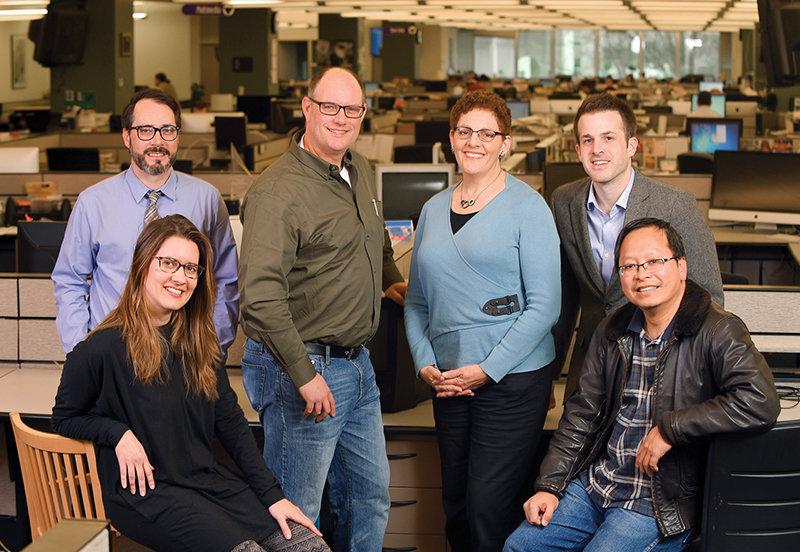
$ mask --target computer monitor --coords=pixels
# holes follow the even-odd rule
[[[726,116],[731,117],[736,117],[753,116],[757,114],[758,110],[758,103],[755,101],[741,101],[738,100],[734,101],[727,101],[725,109]]]
[[[447,92],[447,81],[443,80],[436,80],[434,81],[425,81],[424,86],[426,92]]]
[[[247,117],[249,123],[257,123],[269,125],[270,107],[271,97],[267,95],[243,95],[237,97],[237,111],[243,112]]]
[[[217,112],[232,112],[236,103],[234,95],[225,93],[226,94],[210,94],[210,103],[209,110]]]
[[[552,194],[559,186],[587,177],[585,170],[581,162],[548,162],[544,164],[543,177],[543,196],[549,205]]]
[[[232,117],[241,117],[245,115],[242,111],[236,112],[223,112],[185,113],[181,114],[181,134],[210,133],[214,133],[214,121],[217,116]]]
[[[517,119],[529,116],[530,114],[530,101],[506,101],[507,104],[511,112],[512,119]]]
[[[380,82],[368,81],[364,83],[365,93],[368,95],[374,94],[380,87]]]
[[[448,120],[430,120],[428,121],[418,121],[414,123],[415,144],[432,144],[441,141],[443,145],[449,145],[450,124]]]
[[[551,113],[563,115],[574,115],[582,103],[582,100],[578,99],[550,99],[549,101]]]
[[[690,101],[680,100],[668,100],[667,104],[672,108],[672,114],[677,115],[687,115],[692,109],[692,104]]]
[[[46,152],[48,163],[48,170],[52,172],[60,171],[89,172],[99,171],[100,167],[99,152],[98,148],[72,148],[60,147],[58,148],[47,148]]]
[[[709,219],[739,222],[749,222],[761,226],[766,224],[773,225],[768,229],[773,230],[777,224],[800,225],[800,195],[797,191],[800,187],[800,154],[777,153],[754,151],[716,151],[714,157],[714,172],[712,180],[711,200],[708,215]]]
[[[247,142],[247,117],[225,117],[217,116],[215,119],[215,141],[217,150],[229,150],[232,144],[240,153]]]
[[[687,118],[687,126],[691,143],[691,151],[701,153],[713,153],[718,150],[725,150],[730,151],[739,149],[739,140],[742,130],[742,119],[724,119]]]
[[[34,174],[39,172],[39,147],[9,147],[7,148],[0,148],[0,173],[11,174],[21,173]]]
[[[705,91],[712,92],[717,89],[719,92],[723,92],[724,88],[724,83],[719,81],[701,81],[698,86],[698,91],[700,92]]]
[[[447,164],[406,164],[402,165],[376,165],[376,178],[378,198],[383,204],[383,215],[385,220],[417,220],[425,202],[437,193],[452,185],[454,178],[454,166]]]
[[[41,273],[48,274],[52,272],[62,244],[67,222],[33,222],[19,221],[16,250],[16,271],[20,273]]]
[[[297,127],[303,126],[305,121],[300,100],[289,99],[291,100],[281,99],[273,99],[271,106],[271,123],[270,130],[279,133],[287,133]]]
[[[721,118],[726,116],[726,97],[722,95],[717,94],[715,95],[711,95],[711,103],[710,108],[714,111],[720,114]],[[691,101],[691,111],[697,110],[699,105],[698,102],[699,94],[693,94]]]

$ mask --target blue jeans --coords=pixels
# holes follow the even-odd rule
[[[336,520],[334,536],[336,549],[354,552],[381,552],[389,511],[389,469],[377,385],[367,349],[351,360],[309,354],[317,372],[323,376],[336,402],[336,418],[327,417],[317,424],[313,416],[303,417],[305,403],[287,373],[281,368],[263,345],[248,338],[242,362],[243,383],[251,404],[258,413],[264,430],[264,458],[288,498],[313,520],[319,515],[323,490],[327,479],[331,512]]]
[[[680,552],[691,540],[694,533],[691,529],[673,537],[663,537],[660,533],[655,518],[620,508],[604,508],[597,506],[587,492],[578,478],[570,482],[549,524],[545,527],[530,524],[526,519],[506,541],[503,552],[539,552],[562,551],[607,552]]]

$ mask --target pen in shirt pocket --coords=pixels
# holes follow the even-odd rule
[[[380,217],[377,205],[377,202],[374,198],[371,200],[376,214],[376,216]]]

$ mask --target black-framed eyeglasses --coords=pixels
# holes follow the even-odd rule
[[[203,273],[205,268],[193,263],[181,263],[177,260],[171,257],[155,256],[154,258],[158,261],[160,269],[164,272],[170,274],[174,274],[182,267],[186,277],[190,279],[198,279]]]
[[[661,258],[653,259],[640,263],[633,263],[619,266],[618,269],[620,276],[625,277],[631,277],[637,274],[640,267],[647,273],[657,273],[663,270],[666,263],[671,260],[678,260],[680,257],[670,257],[668,258]]]
[[[477,133],[480,140],[484,142],[490,142],[497,136],[506,136],[504,133],[484,128],[476,130],[465,126],[457,126],[453,131],[455,137],[461,139],[467,139],[471,137],[473,133]]]
[[[132,126],[129,130],[136,130],[137,135],[140,140],[146,141],[153,140],[157,131],[161,136],[164,141],[174,141],[178,136],[180,127],[173,125],[167,125],[160,127],[156,127],[149,125]]]
[[[327,116],[334,116],[338,114],[340,110],[344,109],[344,113],[347,118],[356,119],[361,117],[367,108],[363,105],[341,105],[330,102],[321,102],[309,97],[309,100],[318,105],[320,113]]]

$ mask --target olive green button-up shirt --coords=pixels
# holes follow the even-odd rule
[[[379,319],[381,291],[403,279],[394,264],[390,239],[384,225],[381,203],[377,199],[372,169],[366,159],[354,152],[348,152],[344,159],[352,187],[342,178],[338,167],[299,147],[299,133],[292,138],[289,150],[263,172],[245,196],[241,210],[243,232],[239,265],[240,306],[243,330],[248,337],[265,345],[275,359],[288,373],[297,387],[309,382],[316,373],[302,342],[311,341],[347,347],[361,345],[376,333]]]

